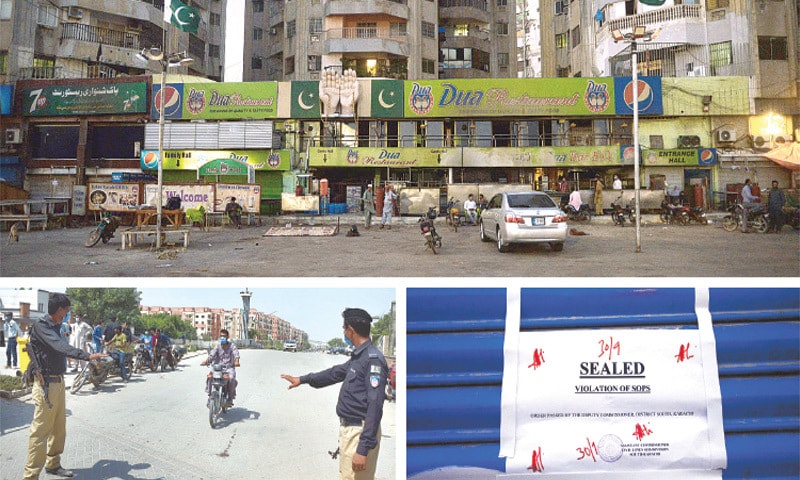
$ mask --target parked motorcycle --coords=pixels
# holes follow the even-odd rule
[[[705,212],[702,208],[698,207],[691,207],[688,212],[690,222],[697,223],[701,225],[708,225],[708,220],[707,216]]]
[[[661,208],[659,216],[662,223],[688,225],[690,221],[690,212],[691,208],[682,205],[678,205],[668,202],[666,198],[661,203]]]
[[[135,348],[134,362],[134,372],[138,373],[142,372],[145,368],[149,368],[151,371],[155,371],[152,361],[150,351],[144,344],[137,344]]]
[[[435,254],[437,254],[437,248],[440,249],[442,245],[442,237],[435,231],[434,220],[437,217],[435,209],[431,207],[426,215],[423,215],[419,220],[421,232],[426,242],[426,248],[430,249]]]
[[[168,365],[174,372],[175,368],[174,358],[172,357],[170,349],[166,347],[160,347],[156,353],[155,357],[155,361],[156,369],[160,369],[161,372],[165,372]]]
[[[768,225],[768,214],[761,204],[756,204],[749,209],[748,216],[748,223],[747,228],[750,228],[760,233],[766,233]],[[728,214],[722,220],[722,228],[730,233],[741,228],[744,207],[740,204],[732,204],[727,207]]]
[[[126,370],[126,375],[127,376],[123,377],[121,369],[117,359],[116,354],[111,354],[114,361],[109,370],[108,375],[111,376],[118,376],[126,381],[130,380],[133,373],[134,362],[133,361],[133,355],[129,353],[125,353],[124,359]]]
[[[591,222],[592,212],[588,204],[582,204],[579,209],[576,210],[572,205],[566,204],[562,206],[562,211],[566,213],[569,221],[575,221],[583,223],[587,223]]]
[[[91,382],[96,390],[100,385],[109,376],[117,361],[110,357],[103,357],[95,360],[88,361],[82,370],[78,373],[73,381],[70,391],[73,394],[77,393],[86,382]]]
[[[228,374],[226,365],[217,363],[212,365],[210,371],[207,375],[207,381],[211,382],[208,402],[209,416],[209,421],[211,428],[215,428],[218,420],[221,414],[227,411],[229,403],[227,390],[230,379]]]
[[[180,361],[187,351],[186,347],[182,345],[172,345],[172,355],[176,366]]]
[[[446,223],[450,229],[457,232],[459,226],[463,225],[465,223],[457,205],[458,202],[452,197],[451,197],[447,204],[446,213]]]
[[[795,208],[784,212],[786,223],[796,230],[800,230],[800,209]]]
[[[100,206],[102,217],[96,228],[91,231],[85,243],[85,247],[92,247],[102,240],[103,244],[108,243],[113,236],[120,223],[118,218]]]
[[[624,227],[626,216],[629,216],[632,220],[632,217],[628,209],[622,207],[621,203],[622,193],[611,204],[611,214],[614,225],[618,225]]]

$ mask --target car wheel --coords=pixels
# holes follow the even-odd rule
[[[564,244],[561,242],[554,242],[550,244],[551,247],[554,252],[559,252],[563,251]]]
[[[481,241],[485,242],[489,242],[490,238],[486,235],[484,223],[481,220],[480,227],[480,237]]]
[[[497,248],[498,252],[503,253],[507,252],[509,248],[509,245],[505,243],[502,233],[499,229],[498,229],[496,233],[497,235]]]

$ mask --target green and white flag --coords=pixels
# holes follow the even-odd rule
[[[174,25],[184,32],[197,33],[198,26],[200,21],[200,15],[197,10],[183,3],[179,0],[166,0],[164,6],[164,21]]]

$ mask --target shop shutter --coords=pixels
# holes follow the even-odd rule
[[[498,458],[500,431],[500,406],[506,297],[504,289],[407,289],[407,475],[447,466],[475,467],[504,470],[504,459]],[[722,478],[796,478],[800,462],[800,289],[710,289],[710,306],[716,338],[728,464]],[[522,289],[521,300],[521,330],[627,327],[649,327],[682,328],[696,325],[694,289]]]

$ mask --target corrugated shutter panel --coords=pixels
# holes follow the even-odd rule
[[[219,127],[219,142],[221,148],[245,148],[245,126],[244,122],[220,122]]]
[[[177,149],[192,148],[195,144],[196,135],[195,132],[195,124],[172,123],[165,125],[164,142],[164,149]]]
[[[500,397],[503,362],[503,335],[505,312],[505,291],[501,289],[407,289],[407,398],[407,471],[409,475],[444,466],[468,466],[504,470],[504,460],[499,458]],[[728,462],[723,478],[797,478],[800,467],[800,289],[710,289],[710,304],[716,337]],[[693,289],[523,289],[521,303],[521,326],[522,330],[581,328],[642,327],[683,328],[696,325]]]
[[[208,150],[246,148],[251,149],[261,148],[266,149],[272,148],[273,142],[273,122],[216,122],[194,123],[164,123],[164,149],[199,150]],[[154,150],[158,149],[158,123],[147,123],[145,127],[145,149]]]
[[[195,135],[194,148],[199,149],[215,150],[219,148],[218,127],[218,123],[195,123]]]
[[[245,148],[272,148],[273,142],[273,122],[246,122],[245,133]]]

